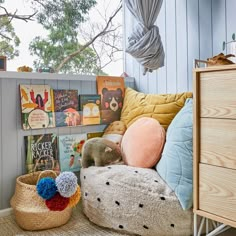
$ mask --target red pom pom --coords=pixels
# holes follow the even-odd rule
[[[56,193],[56,195],[50,199],[45,201],[46,204],[49,209],[53,211],[61,211],[63,210],[68,206],[69,202],[69,198],[62,197],[59,193]]]

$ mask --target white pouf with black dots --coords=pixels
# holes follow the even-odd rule
[[[182,208],[175,194],[160,177],[156,171],[152,169],[138,168],[122,165],[113,165],[104,167],[91,167],[82,169],[80,177],[83,207],[83,211],[89,220],[101,226],[134,234],[146,236],[186,236],[192,235],[192,229],[193,215],[191,210],[185,211]]]

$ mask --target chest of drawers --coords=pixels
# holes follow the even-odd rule
[[[226,66],[219,66],[200,69],[195,69],[193,73],[194,79],[194,127],[193,132],[194,154],[194,213],[200,216],[205,217],[232,227],[236,227],[236,66],[234,65]]]

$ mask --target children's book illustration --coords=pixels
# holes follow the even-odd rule
[[[120,119],[121,111],[123,106],[124,92],[125,87],[124,82],[124,78],[122,77],[102,76],[98,76],[96,77],[97,85],[97,93],[101,95],[101,113],[102,123],[106,124]]]
[[[101,110],[101,96],[99,95],[80,95],[80,109],[82,112],[82,123],[83,125],[100,124],[101,120],[100,114]]]
[[[26,167],[27,173],[29,173],[37,171],[41,171],[50,169],[52,170],[59,171],[58,151],[57,142],[57,135],[55,134],[43,134],[41,135],[34,135],[24,136],[25,140],[26,160]]]
[[[54,103],[55,109],[56,125],[57,127],[70,126],[76,126],[81,124],[81,118],[79,113],[78,90],[54,90]]]
[[[51,127],[55,127],[55,121],[53,101],[53,94],[51,89],[49,85],[20,85],[21,110],[22,123],[22,127],[24,130],[33,129],[46,128]]]
[[[87,139],[87,134],[85,133],[81,133],[83,134],[60,135],[58,138],[59,148],[59,152],[60,170],[63,171],[71,171],[75,172],[80,170],[81,166],[81,154],[83,145]]]

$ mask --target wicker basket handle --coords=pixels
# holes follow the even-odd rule
[[[44,170],[43,172],[42,170],[38,177],[37,182],[37,184],[40,180],[41,179],[45,177],[50,177],[55,179],[57,177],[57,173],[55,171],[51,170]]]

